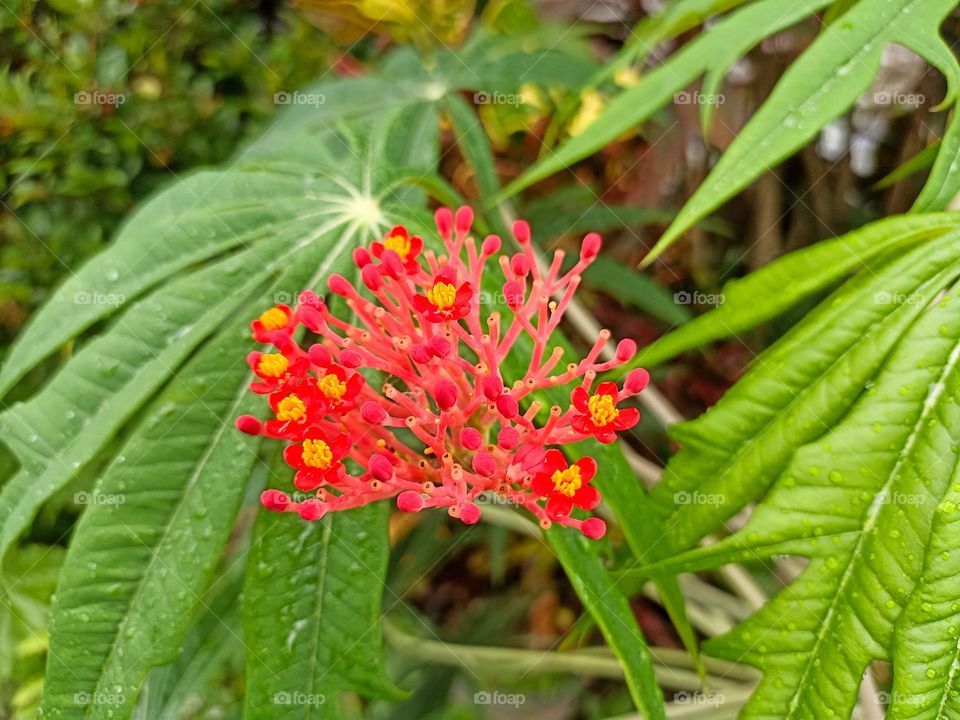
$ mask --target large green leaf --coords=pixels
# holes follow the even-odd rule
[[[960,192],[960,114],[954,106],[946,131],[936,152],[934,163],[926,182],[912,209],[915,212],[927,212],[947,209]]]
[[[306,523],[294,516],[261,511],[254,534],[244,594],[244,624],[248,647],[246,707],[248,717],[291,718],[334,718],[339,716],[338,691],[348,690],[395,699],[401,695],[384,672],[381,647],[380,608],[388,556],[387,523],[391,503],[379,503],[347,512],[331,514],[319,522]]]
[[[781,314],[805,298],[824,290],[851,272],[874,272],[886,263],[889,254],[941,235],[960,226],[960,214],[933,214],[898,216],[879,221],[835,239],[824,241],[781,257],[746,277],[728,282],[721,291],[722,304],[681,328],[666,335],[642,349],[632,364],[636,366],[656,365],[678,354],[721,338],[733,336]]]
[[[818,438],[843,416],[926,305],[960,272],[957,262],[959,233],[954,231],[899,258],[874,274],[865,273],[833,296],[758,359],[747,374],[705,415],[672,431],[685,447],[670,460],[660,483],[651,491],[651,498],[665,515],[671,536],[652,555],[663,558],[672,549],[690,547],[763,492],[784,469],[796,447]]]
[[[532,167],[503,191],[502,196],[511,195],[567,167],[599,150],[650,117],[673,100],[676,94],[713,68],[728,68],[750,48],[764,38],[797,22],[829,4],[830,0],[759,0],[726,17],[682,49],[661,66],[653,70],[635,86],[613,99],[596,121]]]
[[[848,109],[873,81],[883,49],[888,43],[898,43],[916,51],[944,72],[950,85],[946,103],[952,102],[960,79],[960,68],[954,55],[937,33],[939,25],[956,4],[953,0],[860,0],[825,30],[800,58],[791,65],[766,101],[739,134],[648,256],[647,262],[658,256],[698,220],[746,187],[752,181],[815,137],[822,127]],[[737,17],[753,9],[747,7]]]
[[[960,294],[956,285],[910,327],[846,417],[827,433],[798,448],[769,495],[740,532],[714,545],[677,556],[653,567],[656,572],[698,570],[726,561],[764,558],[787,551],[811,557],[811,564],[792,584],[746,622],[706,646],[709,653],[752,663],[764,669],[764,679],[744,711],[744,717],[813,718],[851,715],[862,675],[873,659],[892,660],[895,672],[894,715],[900,717],[951,717],[942,707],[950,700],[956,654],[955,630],[940,641],[930,631],[950,624],[936,622],[955,613],[955,591],[941,581],[952,547],[945,544],[959,480],[957,447],[960,441]],[[894,643],[894,629],[900,623],[899,638],[907,644]]]

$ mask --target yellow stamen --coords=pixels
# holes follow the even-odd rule
[[[306,407],[303,401],[297,395],[288,395],[279,402],[276,414],[278,420],[285,421],[300,421],[306,414]]]
[[[287,372],[288,366],[288,360],[283,354],[265,354],[260,357],[257,368],[260,375],[266,377],[273,377],[277,378],[281,377]]]
[[[411,244],[409,239],[399,235],[392,235],[385,238],[383,244],[385,249],[393,251],[399,256],[402,261],[406,262],[411,250]]]
[[[441,281],[437,281],[425,297],[437,308],[441,310],[446,310],[450,308],[454,305],[456,294],[456,288],[451,284]]]
[[[265,329],[270,331],[282,328],[286,326],[289,319],[287,313],[278,307],[274,307],[262,313],[259,319],[260,322]]]
[[[337,376],[331,373],[324,376],[318,383],[319,388],[326,398],[336,401],[340,401],[346,393],[346,383],[341,381]]]
[[[588,408],[592,417],[594,424],[600,427],[605,426],[615,420],[619,414],[612,396],[604,394],[595,394],[588,399]]]
[[[302,459],[305,465],[320,469],[328,469],[333,461],[333,454],[329,446],[325,441],[317,439],[306,439],[303,444],[303,448]]]
[[[573,497],[582,485],[581,473],[579,467],[574,465],[566,469],[555,471],[551,477],[555,487],[556,491],[568,497]]]

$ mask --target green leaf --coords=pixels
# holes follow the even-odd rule
[[[781,314],[805,298],[823,290],[853,271],[876,272],[887,260],[887,254],[939,236],[960,225],[960,214],[928,214],[892,217],[872,224],[835,239],[824,241],[781,257],[744,278],[729,281],[721,291],[722,304],[683,327],[662,337],[642,350],[630,365],[635,367],[657,365],[681,353],[721,338],[733,336]]]
[[[906,254],[874,274],[864,274],[837,293],[760,357],[747,373],[708,413],[671,431],[685,446],[670,461],[659,484],[651,490],[651,498],[665,515],[672,534],[653,554],[652,559],[666,557],[670,551],[690,547],[767,489],[784,468],[798,446],[813,441],[840,420],[923,309],[958,272],[957,249],[960,232],[954,231]]]
[[[627,600],[600,563],[596,553],[595,544],[568,528],[558,528],[547,533],[547,540],[566,570],[567,574],[577,593],[602,630],[605,637],[623,664],[628,687],[638,711],[647,719],[665,718],[662,695],[654,676],[651,655]]]
[[[675,95],[714,66],[729,67],[750,48],[763,38],[795,23],[829,4],[830,0],[761,0],[745,7],[721,21],[685,46],[665,63],[652,71],[636,86],[614,98],[595,122],[535,165],[489,202],[498,202],[596,152],[642,122],[673,101]]]
[[[187,630],[187,623],[230,534],[255,458],[254,441],[233,428],[232,417],[257,409],[259,400],[246,389],[249,371],[242,359],[250,343],[245,320],[234,324],[192,360],[153,403],[139,427],[93,491],[77,501],[90,505],[79,523],[64,566],[51,625],[51,642],[43,705],[47,717],[105,717],[132,709],[140,684],[150,668],[174,660]],[[306,283],[324,252],[315,246],[302,256],[305,262],[284,275],[279,287]]]
[[[935,152],[936,156],[932,169],[922,190],[911,210],[915,212],[926,212],[947,209],[960,192],[960,113],[954,108],[947,129]]]
[[[403,697],[386,675],[383,665],[380,608],[389,550],[387,539],[388,503],[377,503],[346,512],[334,513],[315,523],[306,523],[295,516],[261,511],[255,530],[244,593],[244,628],[248,647],[246,707],[248,717],[293,718],[339,718],[338,691],[347,690],[394,699]]]
[[[637,308],[671,325],[683,324],[691,319],[691,314],[684,306],[676,302],[674,294],[648,277],[606,256],[599,256],[582,277],[586,283],[604,291],[626,306]]]
[[[739,134],[644,261],[649,262],[658,256],[697,221],[735,195],[760,175],[800,148],[818,133],[822,127],[848,109],[870,85],[876,73],[884,45],[898,43],[914,50],[939,67],[947,76],[950,88],[947,102],[952,102],[960,72],[957,61],[937,33],[940,22],[956,6],[952,0],[907,0],[900,2],[885,0],[861,0],[825,30],[800,58],[791,65],[766,101]]]
[[[745,708],[743,717],[814,718],[851,715],[863,673],[873,660],[893,660],[895,717],[942,717],[936,711],[949,695],[957,639],[948,630],[940,644],[931,630],[937,620],[954,612],[955,592],[942,584],[945,525],[956,509],[951,498],[960,479],[957,448],[960,443],[960,291],[955,285],[935,306],[919,316],[842,422],[801,447],[741,532],[716,544],[681,555],[651,568],[656,571],[701,570],[732,558],[759,559],[787,551],[812,558],[806,570],[760,611],[726,635],[709,642],[705,649],[716,656],[745,661],[764,669],[764,679]],[[893,641],[897,624],[907,645]]]

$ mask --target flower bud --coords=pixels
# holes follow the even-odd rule
[[[458,234],[466,234],[469,232],[473,222],[474,216],[472,208],[468,206],[463,206],[458,208],[455,214],[455,226]]]
[[[456,385],[451,380],[440,380],[436,385],[433,394],[438,406],[442,410],[448,410],[456,404],[458,394]]]
[[[365,422],[375,425],[379,425],[383,423],[387,420],[388,414],[385,409],[374,401],[368,401],[363,403],[360,410],[361,416]]]
[[[516,429],[509,427],[503,427],[498,434],[498,443],[501,448],[505,450],[511,450],[519,444],[520,440],[520,434]]]
[[[522,245],[529,243],[531,238],[531,233],[529,225],[525,220],[518,220],[513,223],[512,229],[513,234],[518,243]]]
[[[368,470],[374,478],[383,482],[390,480],[393,476],[393,467],[390,461],[382,455],[378,454],[373,454],[370,458],[368,464]]]
[[[440,236],[445,239],[449,238],[451,234],[453,225],[453,215],[449,208],[441,207],[435,213],[435,222]]]
[[[488,257],[493,255],[499,251],[501,247],[501,241],[499,237],[495,235],[488,235],[484,240],[481,249],[481,254]]]
[[[325,324],[325,321],[321,313],[317,308],[310,305],[301,305],[296,308],[295,314],[298,320],[312,332],[317,333],[321,332]]]
[[[366,264],[361,271],[361,277],[366,287],[374,292],[378,291],[383,285],[381,273],[378,267],[372,264]]]
[[[336,294],[347,297],[353,293],[353,287],[342,275],[334,274],[328,278],[328,286],[330,290]]]
[[[290,504],[290,499],[284,492],[274,489],[268,489],[261,493],[260,498],[262,506],[267,509],[273,511],[284,511]]]
[[[397,253],[391,250],[386,250],[381,256],[382,265],[388,274],[395,278],[401,277],[404,273],[404,266]]]
[[[476,428],[470,427],[465,427],[461,432],[460,443],[469,450],[477,450],[482,444],[482,437],[480,433]]]
[[[481,383],[481,388],[484,395],[487,399],[492,401],[497,399],[502,395],[503,387],[502,379],[497,375],[489,375],[484,377]]]
[[[583,521],[580,528],[583,535],[590,539],[596,540],[602,538],[606,532],[606,523],[600,518],[594,516]]]
[[[496,402],[496,406],[501,415],[508,419],[511,419],[517,415],[519,411],[519,403],[512,395],[506,394],[508,395],[501,395]]]
[[[513,255],[510,262],[511,268],[516,275],[520,277],[526,277],[530,271],[530,264],[528,259],[524,254],[518,253]]]
[[[323,309],[324,303],[322,299],[313,292],[309,290],[304,290],[299,295],[297,299],[298,303],[301,307],[305,306],[317,309],[318,311]]]
[[[401,511],[408,512],[417,512],[423,508],[423,500],[419,493],[409,490],[400,493],[397,497],[397,506]]]
[[[331,353],[323,344],[315,343],[309,348],[308,353],[309,358],[312,364],[324,368],[329,367],[333,361]]]
[[[581,246],[580,257],[581,261],[589,263],[596,259],[602,247],[602,240],[600,235],[596,233],[590,233],[585,236]]]
[[[639,368],[629,372],[624,383],[624,390],[629,394],[637,394],[646,388],[650,379],[649,374],[645,369]]]
[[[299,510],[299,514],[302,519],[309,521],[315,521],[321,519],[326,512],[326,504],[316,499],[311,498],[306,500],[300,504]]]
[[[484,451],[475,454],[472,460],[472,468],[477,474],[483,477],[490,477],[497,471],[497,464],[492,455]]]
[[[427,346],[433,355],[438,358],[445,358],[451,351],[451,345],[449,341],[442,337],[438,336],[434,336],[427,342]]]
[[[479,521],[481,514],[479,507],[475,504],[470,502],[464,502],[459,509],[459,516],[462,522],[469,525],[473,525]]]
[[[522,306],[524,297],[524,290],[523,286],[519,281],[511,280],[505,283],[503,287],[503,293],[508,306],[515,311]]]
[[[360,268],[364,268],[372,262],[372,259],[367,249],[362,247],[354,248],[353,255],[353,262]]]
[[[343,366],[353,369],[360,367],[363,363],[363,356],[359,351],[348,348],[340,352],[340,361]]]
[[[630,339],[624,339],[619,342],[616,349],[616,359],[621,362],[627,362],[632,359],[636,353],[637,349],[636,343]]]
[[[433,354],[427,344],[418,344],[410,346],[409,355],[413,361],[419,364],[423,364],[428,362],[433,358]]]
[[[235,425],[238,430],[249,435],[259,435],[262,429],[262,424],[259,419],[251,415],[242,415],[235,420]]]

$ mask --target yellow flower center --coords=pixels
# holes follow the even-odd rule
[[[441,281],[437,281],[425,297],[439,310],[446,310],[450,308],[454,305],[456,294],[456,289],[452,284]]]
[[[325,441],[317,439],[306,439],[303,444],[302,461],[308,466],[320,469],[328,469],[333,461],[333,454],[329,446]]]
[[[612,396],[604,394],[595,394],[588,399],[588,409],[596,426],[602,427],[612,422],[617,418],[619,414]]]
[[[259,321],[266,330],[275,330],[285,327],[288,321],[288,314],[278,307],[274,307],[266,311],[259,317]]]
[[[408,258],[411,248],[411,244],[408,238],[398,235],[392,235],[385,238],[383,244],[385,249],[393,251],[399,256],[402,261],[406,262]]]
[[[566,469],[555,471],[551,477],[555,487],[556,491],[568,497],[573,497],[583,484],[579,467],[574,465]]]
[[[263,354],[259,360],[258,365],[258,372],[261,376],[278,378],[282,376],[287,372],[288,366],[288,360],[283,354]]]
[[[335,374],[327,374],[319,381],[318,386],[327,399],[338,401],[342,399],[346,392],[346,383],[341,381]]]
[[[297,395],[288,395],[279,402],[276,413],[277,419],[285,422],[292,421],[300,421],[306,414],[306,408],[304,403]]]

